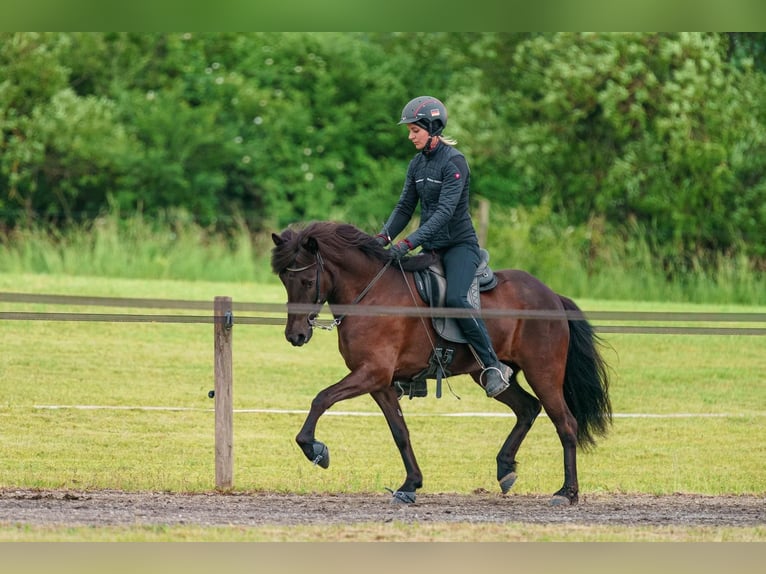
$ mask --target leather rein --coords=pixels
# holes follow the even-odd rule
[[[318,250],[315,255],[315,261],[305,266],[298,268],[285,268],[285,271],[294,272],[301,272],[316,266],[316,291],[315,304],[319,306],[323,305],[327,301],[321,297],[321,276],[324,271],[324,261]],[[318,319],[319,312],[310,313],[308,320],[309,325],[313,328],[318,328],[330,331],[334,328],[340,325],[346,314],[334,318],[330,323],[321,323]],[[353,301],[352,305],[359,303],[367,294],[382,276],[386,270],[391,264],[392,260],[388,260],[377,274]]]

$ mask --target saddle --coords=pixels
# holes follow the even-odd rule
[[[417,290],[423,301],[433,308],[444,307],[446,295],[446,279],[441,258],[437,258],[427,269],[413,272]],[[468,293],[468,300],[472,307],[478,310],[480,309],[480,293],[494,288],[498,280],[489,266],[489,252],[485,249],[480,249],[481,260]],[[434,329],[439,336],[446,340],[462,344],[467,342],[455,318],[447,317],[433,317],[432,322]]]
[[[433,349],[431,354],[428,367],[416,375],[409,381],[393,381],[400,398],[406,394],[410,398],[427,396],[427,379],[436,379],[437,384],[436,391],[437,398],[441,397],[441,378],[451,376],[451,372],[448,368],[453,360],[455,349],[447,345]],[[413,272],[417,291],[424,302],[433,308],[444,307],[446,296],[446,278],[441,258],[438,258],[426,269]],[[497,283],[497,278],[489,266],[489,252],[485,249],[480,249],[481,260],[468,293],[468,300],[474,309],[480,310],[480,293],[494,288]],[[468,342],[454,317],[432,317],[432,324],[437,335],[446,341],[460,344]]]

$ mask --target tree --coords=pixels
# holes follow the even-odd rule
[[[762,103],[763,77],[749,68],[736,68],[726,63],[718,34],[572,34],[537,35],[518,45],[509,74],[515,79],[514,88],[492,102],[496,116],[507,121],[509,138],[495,138],[492,155],[507,157],[519,200],[530,203],[540,197],[547,197],[574,222],[583,222],[599,214],[618,225],[631,219],[654,231],[658,245],[663,245],[667,253],[691,254],[706,250],[725,251],[741,239],[754,243],[766,223],[761,207],[766,201],[765,157],[766,133]]]

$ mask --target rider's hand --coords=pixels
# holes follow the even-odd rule
[[[391,257],[394,262],[398,262],[411,250],[410,246],[406,240],[404,240],[394,245],[389,249]]]

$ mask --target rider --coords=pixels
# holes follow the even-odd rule
[[[418,247],[441,254],[447,285],[445,306],[456,308],[473,309],[468,299],[468,293],[480,261],[480,251],[478,238],[469,213],[469,191],[470,171],[465,157],[454,146],[456,141],[441,135],[447,123],[447,111],[442,102],[432,96],[421,96],[413,99],[404,106],[399,123],[407,125],[410,140],[419,151],[409,164],[402,192],[396,205],[377,239],[383,245],[390,243],[408,224],[419,201],[421,205],[421,226],[389,249],[396,262],[410,251]],[[480,379],[488,397],[495,397],[509,387],[510,367],[500,362],[494,350],[484,320],[478,316],[456,318],[483,370]]]

